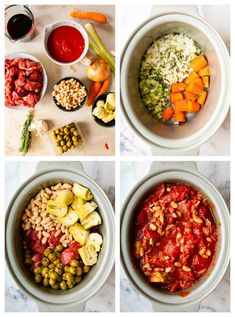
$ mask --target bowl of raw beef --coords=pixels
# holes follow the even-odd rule
[[[31,55],[26,53],[17,52],[6,55],[5,60],[5,104],[7,107],[17,109],[27,107],[32,109],[36,105],[46,92],[47,86],[47,75],[45,69],[40,61],[35,57]]]

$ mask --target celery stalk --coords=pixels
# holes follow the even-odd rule
[[[98,55],[109,63],[112,71],[115,72],[115,63],[113,58],[112,57],[112,56],[107,50],[103,44],[96,31],[94,27],[91,23],[89,23],[85,25],[85,28],[88,33],[90,40],[89,42],[91,47],[96,53]]]

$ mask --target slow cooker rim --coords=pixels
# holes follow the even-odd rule
[[[109,212],[105,214],[108,218],[113,229],[114,227],[114,213],[113,208],[107,196],[103,190],[98,183],[94,181],[91,177],[84,173],[79,171],[76,173],[73,171],[66,170],[63,168],[57,168],[56,170],[52,170],[48,169],[48,171],[36,173],[30,177],[20,185],[11,200],[7,209],[5,224],[5,236],[7,236],[8,228],[8,221],[12,207],[16,198],[24,187],[28,185],[30,186],[30,183],[44,175],[57,172],[65,172],[70,174],[74,174],[85,179],[98,189],[101,195],[104,202],[108,207]],[[98,283],[89,289],[87,294],[84,294],[83,298],[80,298],[79,301],[69,299],[69,293],[67,296],[67,300],[62,302],[61,304],[67,304],[77,302],[82,302],[86,301],[90,298],[103,286],[107,279],[113,267],[114,263],[114,247],[115,241],[113,235],[113,239],[110,239],[108,246],[111,251],[109,258],[107,255],[107,251],[104,260],[106,260],[106,266],[104,266],[105,263],[101,266],[99,272],[100,276],[103,276],[102,280]],[[38,296],[33,292],[29,291],[20,281],[18,276],[15,273],[12,267],[12,264],[9,257],[7,239],[5,239],[5,253],[7,265],[10,272],[15,281],[19,287],[31,297],[37,300],[49,303],[54,303],[59,304],[50,300],[46,300],[40,296]],[[50,294],[49,297],[60,298],[67,294],[56,294],[54,295]],[[108,233],[108,237],[111,238],[112,236],[111,232],[108,228],[108,226],[106,223],[106,228]],[[101,269],[104,268],[105,270],[102,275],[101,274]],[[30,281],[29,284],[34,285]],[[87,285],[82,289],[87,288]],[[65,179],[66,177],[60,177]],[[40,290],[38,294],[40,294]],[[79,292],[80,290],[76,291]]]
[[[121,229],[121,261],[122,267],[127,275],[129,280],[134,286],[134,287],[152,301],[164,303],[170,305],[177,305],[192,304],[198,302],[202,300],[210,294],[217,287],[224,275],[229,263],[230,241],[230,237],[229,214],[228,209],[226,204],[223,198],[215,186],[205,177],[199,173],[195,172],[191,172],[179,170],[177,169],[167,169],[158,173],[156,172],[152,172],[136,183],[130,191],[123,204],[121,215],[121,223],[120,221]],[[123,248],[124,243],[123,238],[124,234],[122,225],[125,219],[125,215],[129,202],[133,196],[136,190],[145,184],[149,180],[155,176],[166,173],[168,172],[177,172],[184,173],[188,175],[192,175],[200,179],[212,188],[212,189],[216,194],[218,198],[220,203],[223,207],[225,212],[223,213],[224,217],[225,225],[226,229],[228,229],[226,255],[226,260],[220,264],[221,267],[219,273],[220,273],[217,277],[205,291],[202,297],[198,296],[196,299],[191,300],[186,297],[179,297],[182,303],[171,303],[168,301],[162,301],[153,297],[149,293],[147,293],[138,285],[133,276],[130,272],[128,268],[124,259]],[[129,251],[124,252],[129,254]]]
[[[174,139],[163,137],[156,135],[144,126],[138,117],[136,117],[133,113],[131,117],[134,117],[135,123],[137,122],[141,126],[137,129],[136,126],[132,121],[128,112],[131,111],[132,113],[131,107],[124,102],[123,97],[122,88],[121,91],[120,97],[122,113],[123,114],[129,127],[134,133],[137,136],[145,142],[152,147],[156,146],[173,150],[188,149],[200,146],[211,138],[218,130],[221,126],[225,119],[230,107],[229,102],[229,94],[224,93],[223,97],[225,101],[219,103],[225,105],[220,112],[220,116],[213,115],[217,120],[217,124],[216,127],[213,121],[212,123],[212,119],[208,122],[207,127],[206,134],[202,134],[202,132],[198,131],[191,136],[182,138]],[[221,52],[223,49],[223,54],[226,58],[225,62],[226,66],[224,73],[229,73],[228,63],[229,55],[226,47],[223,41],[215,29],[205,21],[199,17],[194,16],[189,14],[180,13],[168,13],[166,14],[162,14],[158,16],[152,17],[144,21],[132,34],[129,38],[123,50],[121,58],[121,87],[123,86],[122,73],[123,61],[129,46],[132,41],[134,36],[143,28],[150,23],[157,19],[174,15],[181,16],[190,17],[198,21],[203,24],[209,29],[211,33],[216,39],[218,43],[221,47]],[[182,143],[187,142],[187,145],[178,144],[179,139]],[[229,90],[230,84],[230,80],[227,80],[228,91]],[[147,133],[141,133],[140,128],[144,130]],[[165,142],[171,142],[171,144],[165,145]],[[193,135],[194,138],[193,143],[191,139]],[[154,142],[157,138],[158,143]],[[198,134],[199,136],[198,140],[196,139]],[[127,112],[126,105],[129,110]],[[221,97],[219,101],[221,101]]]

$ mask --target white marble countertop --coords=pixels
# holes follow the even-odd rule
[[[5,205],[8,206],[11,198],[19,186],[34,173],[37,162],[5,162]],[[5,311],[10,312],[16,311],[21,312],[32,311],[36,312],[38,309],[36,303],[30,298],[22,292],[12,278],[7,268],[5,271]],[[115,173],[114,172],[114,162],[83,162],[83,166],[86,173],[96,181],[107,194],[113,206],[114,206],[115,193],[114,180]],[[93,312],[97,311],[102,312],[111,312],[115,310],[115,270],[113,269],[108,279],[104,285],[95,296],[90,299],[86,304],[85,311],[89,312]]]
[[[229,6],[203,5],[195,6],[201,17],[205,19],[208,23],[214,27],[224,41],[228,49],[230,48],[230,10]],[[134,15],[132,9],[128,8],[128,5],[120,6],[119,13],[121,19],[119,32],[122,36],[121,49],[125,45],[131,33],[146,19],[150,17],[152,6],[148,5],[135,5]],[[228,114],[222,125],[215,135],[200,148],[199,155],[229,155],[230,151],[229,145],[230,143],[230,114]],[[121,116],[121,128],[120,147],[122,155],[131,156],[146,156],[152,154],[149,146],[145,144],[136,136],[133,133],[127,125],[122,115]]]
[[[198,162],[197,165],[199,171],[213,183],[222,195],[229,209],[230,206],[230,167],[228,162]],[[121,268],[120,280],[121,278],[120,293],[120,308],[122,312],[139,311],[152,311],[152,306],[150,302],[141,295],[139,293],[129,282],[123,270]],[[228,269],[219,285],[217,287],[210,295],[201,302],[200,308],[200,312],[226,312],[230,311],[230,271]],[[121,173],[121,188],[120,192],[121,202],[121,206],[132,187],[136,184],[137,180],[138,181],[146,175],[150,167],[151,162],[135,162],[131,161],[129,162],[122,162],[120,171]]]
[[[46,25],[61,20],[71,20],[70,13],[73,9],[87,11],[91,10],[101,12],[107,16],[108,24],[102,24],[94,23],[97,32],[105,45],[109,51],[115,49],[115,11],[114,6],[102,5],[84,6],[86,5],[32,5],[30,7],[35,17],[35,21],[36,29],[34,37],[29,42],[18,42],[12,43],[5,37],[5,54],[16,52],[23,52],[31,54],[40,60],[46,69],[48,80],[47,92],[34,108],[34,120],[41,119],[46,120],[49,126],[49,131],[73,122],[77,122],[83,134],[85,147],[66,153],[66,155],[77,155],[106,156],[115,154],[115,127],[109,128],[98,125],[93,118],[91,112],[91,107],[84,106],[76,111],[65,112],[56,107],[51,96],[54,84],[64,77],[74,77],[80,79],[86,86],[89,91],[92,82],[87,78],[85,66],[80,63],[68,66],[60,66],[51,61],[45,54],[43,42],[43,30]],[[6,125],[5,132],[5,155],[12,156],[20,155],[18,150],[20,142],[21,130],[27,115],[28,109],[12,109],[5,107],[5,119]],[[56,154],[49,139],[48,132],[41,137],[37,137],[33,131],[31,145],[27,155],[34,156],[53,156]],[[115,80],[113,75],[108,91],[115,91]],[[75,21],[84,26],[89,21],[78,19]],[[90,59],[94,57],[93,51],[89,49],[87,55]],[[107,142],[109,149],[104,146]],[[15,133],[16,130],[20,132]]]

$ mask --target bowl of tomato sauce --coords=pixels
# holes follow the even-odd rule
[[[198,311],[201,300],[213,291],[221,280],[227,268],[229,261],[229,248],[230,242],[229,215],[227,207],[222,197],[213,184],[200,174],[193,163],[188,165],[166,166],[162,169],[152,168],[150,173],[134,187],[123,206],[121,224],[121,256],[123,268],[130,280],[139,291],[143,295],[152,301],[153,308],[160,311]]]
[[[87,33],[81,25],[76,22],[67,20],[62,20],[45,26],[44,31],[44,46],[47,56],[55,63],[59,65],[71,65],[80,62],[85,56],[88,50],[89,46],[89,41]]]

